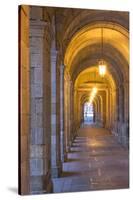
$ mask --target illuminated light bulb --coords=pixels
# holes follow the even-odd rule
[[[106,72],[106,66],[104,62],[105,61],[100,61],[99,64],[99,74],[102,76],[104,76]]]

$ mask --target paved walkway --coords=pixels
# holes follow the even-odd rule
[[[61,178],[53,179],[54,187],[54,192],[64,192],[85,191],[94,190],[109,189],[113,189],[128,188],[128,149],[123,148],[120,144],[118,144],[113,136],[105,129],[99,128],[90,127],[86,125],[79,130],[78,136],[75,140],[68,155],[68,161],[63,164],[63,172]]]

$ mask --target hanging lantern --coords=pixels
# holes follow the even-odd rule
[[[106,72],[106,64],[103,59],[103,28],[101,28],[101,59],[98,64],[99,66],[99,74],[102,76],[104,76]]]
[[[104,76],[106,72],[106,65],[104,61],[102,60],[100,60],[99,63],[99,74],[102,76]]]

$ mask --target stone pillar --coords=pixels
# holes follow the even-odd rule
[[[124,112],[123,107],[124,109],[123,105],[124,107],[123,102],[123,89],[122,87],[124,86],[120,85],[116,90],[116,115],[117,113],[116,120],[116,136],[118,136],[118,142],[120,142],[121,144],[122,140],[122,131],[123,119],[124,115],[123,110]]]
[[[61,65],[60,68],[60,138],[61,144],[60,142],[61,148],[61,161],[63,162],[67,160],[67,155],[65,147],[65,138],[64,133],[65,135],[64,130],[64,65]]]
[[[99,125],[99,98],[96,99],[97,105],[97,125]]]
[[[50,131],[50,118],[49,120],[50,114],[49,107],[47,102],[50,102],[50,97],[49,93],[50,85],[50,78],[48,70],[50,66],[49,63],[49,55],[45,52],[49,48],[49,44],[45,42],[48,41],[49,31],[48,24],[41,19],[38,18],[30,21],[30,66],[31,88],[31,126],[30,149],[30,193],[32,194],[52,192],[52,188],[50,168],[50,139],[49,135]],[[36,11],[34,8],[34,12],[41,14],[42,8],[38,7]],[[45,120],[47,116],[47,121]]]
[[[62,169],[61,163],[60,148],[60,132],[57,128],[58,124],[58,115],[57,113],[59,108],[57,106],[57,90],[60,90],[60,88],[57,88],[57,81],[58,83],[57,74],[57,52],[55,49],[55,45],[52,45],[51,54],[51,165],[52,163],[51,167],[52,171],[51,170],[52,176],[53,177],[59,177],[60,174]]]
[[[20,79],[19,86],[19,166],[19,194],[23,195],[28,194],[29,194],[29,136],[30,124],[29,122],[30,118],[29,113],[30,115],[30,92],[29,94],[30,89],[30,85],[29,62],[29,6],[20,6],[19,9],[19,81]]]
[[[67,153],[68,139],[68,133],[69,135],[68,128],[68,106],[67,101],[68,97],[67,86],[68,88],[67,84],[68,84],[66,75],[65,73],[64,80],[64,133],[65,141],[64,139],[65,143],[64,147],[65,145],[64,149],[65,147],[65,150],[66,154]]]
[[[109,91],[107,87],[106,90],[106,128],[109,128]]]
[[[69,87],[69,114],[70,124],[69,122],[70,130],[70,145],[71,147],[74,137],[74,131],[73,133],[74,128],[72,127],[74,127],[73,120],[73,105],[74,107],[73,103],[74,104],[73,100],[74,102],[73,97],[74,97],[73,88],[73,84],[72,80],[70,80]]]
[[[119,121],[123,123],[124,119],[124,89],[122,84],[121,87],[120,85],[118,92],[119,90],[118,94],[119,98],[118,96],[119,100],[118,102],[119,104],[119,111],[118,109],[119,113],[118,112],[119,116]]]
[[[129,145],[128,144],[129,134],[129,130],[128,117],[127,112],[128,114],[127,106],[128,108],[128,98],[127,94],[128,90],[126,83],[123,83],[123,85],[121,85],[120,90],[120,115],[121,131],[121,143],[125,146]]]
[[[47,186],[47,192],[52,191],[51,172],[51,132],[51,92],[51,54],[50,54],[52,35],[52,28],[50,23],[48,20],[47,25],[45,28],[44,35],[44,49],[43,56],[44,60],[43,61],[44,65],[43,70],[43,94],[44,98],[43,109],[43,118],[44,136],[44,142],[45,146],[44,147],[44,155],[45,164],[44,169],[45,175],[44,184],[48,185]]]
[[[100,122],[102,128],[103,126],[103,100],[101,96],[100,97]]]
[[[84,103],[82,103],[82,107],[81,120],[81,127],[83,125],[84,121]]]
[[[64,78],[65,78],[64,87],[64,100],[65,98],[64,105],[64,110],[65,116],[64,114],[65,118],[64,118],[65,120],[65,136],[66,140],[65,138],[66,143],[65,148],[66,148],[66,152],[69,152],[71,143],[70,142],[70,78],[68,73],[66,71]]]
[[[67,78],[68,84],[67,91],[68,95],[67,104],[68,114],[67,112],[68,116],[67,118],[68,120],[68,147],[67,145],[68,151],[67,149],[68,153],[70,151],[71,143],[71,84],[70,75],[68,75],[68,80]]]
[[[121,143],[121,124],[122,126],[121,122],[122,124],[121,119],[121,111],[123,110],[120,110],[124,108],[121,108],[121,102],[120,93],[121,95],[120,91],[120,87],[119,87],[117,88],[116,89],[116,111],[117,115],[116,120],[116,133],[117,131],[116,135],[118,138],[118,142]]]
[[[111,102],[110,95],[111,97],[110,88],[108,88],[108,118],[109,124],[108,127],[110,131],[111,129]]]
[[[125,82],[124,83],[124,122],[126,129],[125,127],[126,130],[126,134],[125,143],[128,147],[129,143],[129,82],[127,81]]]
[[[124,82],[124,110],[125,116],[124,117],[124,121],[128,122],[129,120],[129,82]]]

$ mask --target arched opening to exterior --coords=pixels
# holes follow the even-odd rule
[[[89,102],[85,102],[83,106],[83,109],[84,121],[83,120],[84,124],[90,124],[94,123],[94,108],[92,103],[90,104]]]

